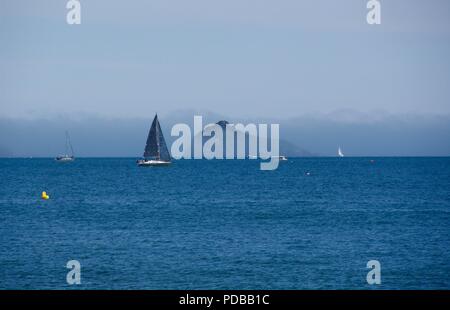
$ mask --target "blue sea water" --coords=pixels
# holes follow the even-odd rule
[[[138,168],[133,158],[99,159],[78,158],[75,162],[63,164],[49,159],[0,159],[0,289],[314,289],[450,289],[450,158],[375,158],[373,163],[370,158],[298,158],[281,163],[276,171],[260,171],[258,161],[219,161],[191,160],[177,161],[168,168]],[[66,282],[66,263],[73,258],[81,262],[81,285],[69,286]],[[381,285],[367,285],[367,262],[373,259],[381,262]],[[40,199],[41,191],[47,191],[51,199],[45,201]]]

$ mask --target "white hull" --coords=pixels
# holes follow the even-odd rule
[[[75,158],[74,157],[64,156],[59,156],[61,157],[56,157],[55,160],[61,162],[71,162],[75,160]]]
[[[138,166],[142,166],[146,167],[151,166],[167,166],[171,164],[172,163],[168,161],[156,160],[138,160],[137,162]]]

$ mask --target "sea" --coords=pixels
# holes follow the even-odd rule
[[[138,168],[134,158],[77,158],[73,163],[59,163],[50,158],[0,159],[0,289],[285,289],[450,289],[450,158],[366,157],[318,158],[290,158],[273,171],[261,171],[258,160],[175,160],[170,167]],[[79,262],[80,285],[66,280],[73,268],[67,264],[71,259]],[[378,260],[380,284],[367,281],[368,273],[374,270],[368,262]],[[43,191],[47,192],[49,200],[40,199]]]

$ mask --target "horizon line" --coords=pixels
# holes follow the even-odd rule
[[[306,156],[292,156],[284,155],[289,159],[316,158],[337,158],[345,160],[345,158],[450,158],[450,155],[376,155],[372,156],[368,155],[354,156],[350,155],[346,155],[343,157],[328,155]],[[123,159],[140,158],[143,156],[76,156],[75,159]],[[56,157],[48,156],[0,156],[0,159],[53,159]],[[220,161],[235,160],[266,160],[259,158],[248,158],[240,159],[236,158],[210,159],[203,158],[195,159],[186,159],[183,158],[179,159],[174,159],[174,161],[187,160],[205,160],[209,161],[214,160]]]

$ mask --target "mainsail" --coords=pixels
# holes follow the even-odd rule
[[[68,131],[65,132],[66,136],[66,145],[65,147],[66,151],[66,155],[68,155],[69,154],[69,150],[70,148],[70,156],[74,156],[73,148],[71,143]]]
[[[164,138],[157,115],[156,114],[152,124],[148,136],[145,149],[143,156],[145,158],[161,160],[166,161],[170,161],[171,157]]]

